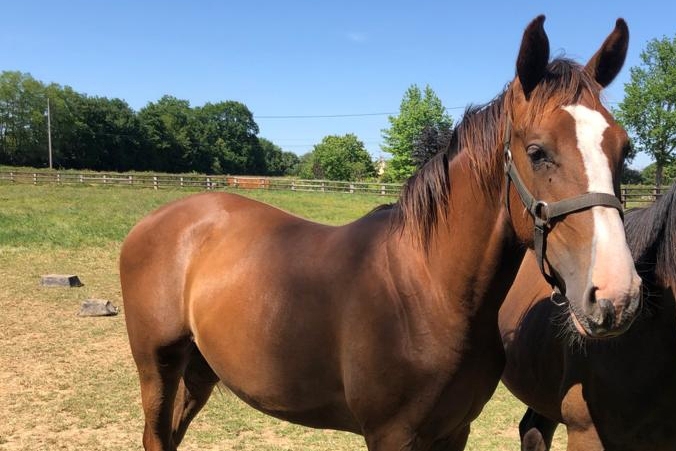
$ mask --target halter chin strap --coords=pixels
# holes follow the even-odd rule
[[[623,217],[623,207],[618,198],[614,195],[598,192],[590,192],[574,197],[551,203],[536,199],[525,186],[513,162],[510,148],[511,124],[509,120],[506,125],[504,141],[505,203],[508,213],[510,212],[509,192],[510,182],[514,185],[523,204],[534,220],[534,248],[537,262],[541,272],[549,284],[553,287],[559,287],[559,283],[553,274],[547,272],[545,267],[546,253],[546,238],[552,221],[574,212],[588,209],[595,206],[602,206],[616,208]]]

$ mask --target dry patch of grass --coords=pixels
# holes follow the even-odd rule
[[[91,248],[42,252],[36,249],[0,248],[0,307],[0,406],[0,450],[139,450],[143,422],[137,378],[127,341],[123,314],[114,317],[80,318],[76,314],[82,301],[87,298],[105,298],[122,307],[117,276],[117,244],[104,248]],[[303,428],[262,415],[244,404],[231,394],[216,392],[205,409],[191,426],[181,450],[348,450],[365,449],[362,438],[351,434]],[[525,408],[501,386],[473,428],[467,450],[503,450],[518,449],[518,421]],[[47,288],[39,286],[39,276],[47,273],[73,273],[79,275],[86,286],[79,288]],[[555,449],[565,449],[565,441],[558,437]]]

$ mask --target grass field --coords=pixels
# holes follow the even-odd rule
[[[157,206],[188,194],[184,191],[163,191],[96,188],[0,185],[0,374],[0,450],[140,450],[143,423],[137,377],[127,342],[123,315],[100,318],[79,318],[76,314],[82,301],[88,298],[106,299],[121,307],[117,262],[120,243],[133,224]],[[231,394],[216,392],[189,430],[181,450],[365,450],[361,437],[345,433],[307,429],[267,417],[246,406]],[[244,193],[310,219],[333,224],[347,223],[388,199],[352,195],[252,191]],[[525,408],[500,386],[498,391],[475,424],[467,450],[519,450],[517,424]],[[72,289],[39,287],[39,277],[48,273],[77,274],[86,286]],[[565,439],[559,429],[554,449],[565,450]]]

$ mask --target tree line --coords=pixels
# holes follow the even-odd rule
[[[297,170],[299,159],[295,153],[285,151],[267,139],[258,137],[259,129],[250,111],[244,104],[234,101],[208,103],[200,107],[191,107],[188,101],[166,95],[155,102],[151,102],[137,112],[122,99],[90,96],[75,91],[70,87],[52,83],[47,85],[35,79],[29,74],[13,71],[5,71],[0,74],[0,164],[22,166],[45,167],[48,162],[48,136],[46,112],[49,101],[53,166],[58,168],[121,171],[199,172],[209,174],[231,174],[283,175]]]
[[[259,129],[250,110],[240,102],[224,101],[193,108],[188,101],[167,95],[155,102],[151,102],[136,112],[123,99],[89,96],[57,83],[45,84],[28,74],[15,71],[5,71],[0,74],[0,165],[44,167],[48,164],[48,134],[51,138],[53,167],[67,169],[86,169],[104,171],[154,171],[172,173],[198,172],[207,174],[276,175],[296,175],[308,179],[353,180],[379,179],[394,182],[401,182],[415,170],[409,155],[414,145],[412,139],[426,127],[450,127],[452,121],[445,114],[440,101],[428,86],[423,93],[415,84],[405,93],[400,116],[390,116],[391,129],[383,131],[388,145],[384,150],[395,155],[392,165],[383,173],[384,165],[377,166],[361,140],[354,134],[325,136],[311,151],[301,157],[286,151],[267,139],[258,137]],[[48,133],[47,109],[52,127]]]

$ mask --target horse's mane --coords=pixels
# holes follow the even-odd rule
[[[449,143],[439,143],[439,152],[410,177],[403,187],[400,199],[394,206],[393,225],[396,230],[409,229],[426,250],[438,225],[447,219],[450,195],[449,162],[461,152],[467,152],[475,183],[497,200],[503,183],[502,172],[502,139],[507,118],[513,110],[514,94],[509,84],[494,100],[482,105],[471,105],[466,109],[462,120],[455,126]],[[585,92],[590,92],[594,99],[598,98],[601,88],[580,64],[565,58],[557,58],[548,64],[546,74],[530,94],[527,111],[519,124],[514,124],[513,131],[517,133],[523,128],[532,125],[544,114],[562,106],[577,103]]]
[[[648,276],[652,272],[664,282],[673,284],[676,280],[676,269],[674,265],[676,261],[676,183],[649,207],[634,209],[627,212],[625,218],[625,226],[627,242],[636,263],[637,270],[642,277]]]

